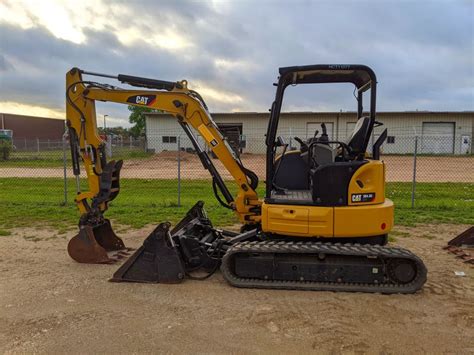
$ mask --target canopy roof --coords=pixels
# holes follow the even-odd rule
[[[330,65],[318,65],[296,66],[279,68],[279,72],[283,81],[285,86],[293,84],[330,83],[352,83],[359,89],[364,87],[364,91],[371,87],[370,85],[364,86],[371,83],[376,83],[376,77],[374,72],[369,67],[362,65],[328,64]]]

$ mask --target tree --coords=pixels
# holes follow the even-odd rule
[[[107,127],[106,131],[104,131],[104,128],[100,127],[98,127],[99,134],[113,134],[118,136],[122,136],[123,138],[127,138],[131,135],[129,129],[125,128],[124,128],[121,126],[118,126],[114,127]]]
[[[129,105],[127,110],[131,111],[129,118],[129,122],[135,125],[130,128],[130,132],[133,137],[137,138],[145,135],[145,113],[154,112],[158,112],[157,110],[151,109],[147,107]]]
[[[10,156],[11,152],[13,148],[12,142],[11,140],[7,140],[4,139],[0,140],[0,160],[8,160]]]

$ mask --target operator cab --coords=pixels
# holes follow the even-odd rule
[[[362,166],[367,163],[366,152],[374,126],[381,124],[375,120],[376,76],[370,68],[360,65],[316,65],[312,66],[280,68],[280,76],[275,100],[273,104],[267,134],[267,190],[265,202],[271,204],[311,205],[320,206],[343,206],[348,204],[348,187],[354,173]],[[317,130],[314,136],[306,141],[296,137],[300,145],[300,150],[287,152],[288,146],[282,137],[276,137],[276,133],[285,89],[288,85],[319,83],[347,83],[354,83],[357,93],[357,115],[358,119],[352,132],[345,141],[329,140],[325,123],[321,124],[321,136]],[[363,93],[370,90],[370,111],[369,116],[363,116]],[[384,132],[374,146],[373,153],[373,159],[379,159],[379,149],[387,133]],[[283,149],[281,154],[276,154],[279,147]]]

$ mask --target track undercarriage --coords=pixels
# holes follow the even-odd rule
[[[288,237],[283,240],[268,240],[265,234],[255,229],[240,234],[214,228],[204,213],[202,202],[198,202],[188,213],[184,219],[171,231],[169,223],[161,223],[145,241],[143,245],[114,275],[111,281],[151,282],[176,283],[183,281],[186,277],[203,279],[211,275],[220,267],[222,273],[227,282],[236,287],[333,291],[382,293],[386,294],[399,293],[413,293],[420,289],[426,281],[427,271],[421,259],[409,251],[402,248],[348,243],[295,241]]]

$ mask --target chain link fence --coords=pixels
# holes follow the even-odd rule
[[[471,136],[464,142],[454,137],[441,134],[419,134],[406,126],[399,129],[391,129],[382,150],[382,159],[386,165],[387,197],[394,199],[397,204],[408,208],[421,206],[425,203],[439,207],[448,202],[447,208],[459,208],[474,207],[474,157],[470,146]],[[204,169],[189,139],[180,130],[171,130],[141,139],[109,137],[107,145],[108,160],[124,160],[121,176],[122,191],[118,198],[122,204],[132,203],[155,204],[190,207],[193,201],[204,198],[213,199],[209,172]],[[66,204],[72,202],[76,192],[67,137],[56,140],[25,139],[15,138],[9,157],[0,161],[0,179],[1,189],[7,189],[16,184],[24,184],[25,188],[16,195],[19,202],[40,195],[48,196],[45,200]],[[244,166],[257,174],[260,180],[259,194],[263,197],[266,164],[265,155],[266,150],[264,132],[256,131],[246,135],[228,133],[228,140]],[[310,137],[307,131],[298,131],[287,127],[281,129],[279,133],[288,143],[288,150],[300,149],[295,136],[305,140]],[[234,192],[237,190],[231,176],[224,168],[219,159],[210,158]],[[376,128],[370,146],[383,130]],[[87,189],[84,170],[81,173],[83,189]],[[199,143],[204,146],[203,140],[198,138]],[[341,141],[347,137],[336,137]]]

